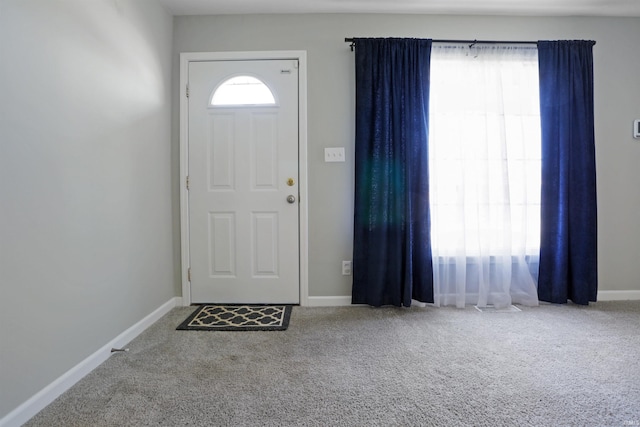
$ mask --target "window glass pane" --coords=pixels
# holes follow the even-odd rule
[[[263,82],[256,78],[251,76],[238,76],[229,79],[222,83],[215,91],[210,102],[212,106],[231,106],[254,105],[276,105],[275,98],[272,92]]]
[[[489,254],[493,256],[515,252],[537,253],[539,241],[540,167],[540,132],[537,51],[529,49],[494,47],[471,49],[454,45],[453,47],[434,47],[431,60],[429,160],[430,164],[430,199],[432,219],[432,245],[435,256],[455,253],[470,256],[477,254]]]

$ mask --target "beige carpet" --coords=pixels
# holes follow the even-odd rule
[[[482,313],[472,307],[462,310],[451,308],[374,309],[365,307],[323,308],[294,308],[287,332],[206,332],[174,330],[194,308],[176,308],[127,346],[131,351],[116,354],[30,421],[27,426],[457,426],[619,426],[640,425],[640,301],[630,302],[599,302],[588,307],[547,305],[514,313]]]

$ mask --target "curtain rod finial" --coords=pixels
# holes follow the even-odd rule
[[[354,38],[352,38],[346,37],[344,40],[345,42],[350,43],[350,48],[353,53],[355,47],[355,43]]]

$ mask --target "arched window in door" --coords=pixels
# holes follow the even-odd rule
[[[266,84],[259,79],[252,76],[243,75],[230,78],[221,83],[214,91],[211,97],[210,105],[216,107],[245,106],[265,106],[276,105],[275,96]]]

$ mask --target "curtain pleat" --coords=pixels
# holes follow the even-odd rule
[[[356,115],[353,285],[352,300],[354,304],[410,306],[413,299],[423,302],[433,302],[433,287],[430,232],[428,176],[428,120],[430,40],[410,39],[359,39],[354,40],[356,48]]]
[[[597,223],[594,118],[592,41],[540,41],[538,45],[542,144],[541,233],[541,241],[538,292],[540,300],[556,303],[566,303],[569,299],[578,304],[587,304],[597,298]]]

